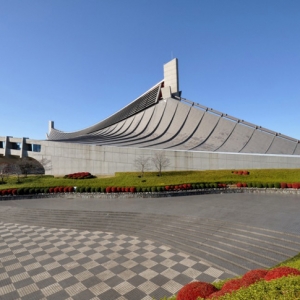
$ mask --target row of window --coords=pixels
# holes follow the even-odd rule
[[[41,152],[41,145],[37,144],[25,144],[24,147],[26,151],[39,152]],[[11,143],[9,148],[15,150],[21,150],[21,148],[22,144],[19,142],[13,142]],[[4,149],[5,147],[5,142],[1,141],[0,142],[0,148]]]

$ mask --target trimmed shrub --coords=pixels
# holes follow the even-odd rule
[[[142,189],[141,187],[136,187],[136,192],[139,193],[143,190]]]
[[[157,187],[157,192],[161,192],[161,187]]]
[[[262,188],[263,187],[262,183],[257,183],[256,186],[258,188]]]
[[[151,190],[151,192],[157,192],[157,188],[156,187],[152,187]]]
[[[18,196],[19,195],[23,195],[24,193],[24,188],[19,188],[17,191]]]
[[[283,189],[287,188],[287,183],[280,183],[280,187]]]
[[[281,184],[279,183],[274,183],[274,187],[278,189],[279,188],[281,187]]]
[[[49,188],[44,188],[44,192],[45,194],[49,193]]]
[[[241,288],[242,286],[243,288],[243,280],[239,278],[240,279],[232,279],[226,282],[223,286],[221,290],[226,292],[230,292],[235,291]]]
[[[245,286],[249,286],[249,285],[254,283],[264,278],[268,272],[267,270],[263,269],[254,269],[256,270],[252,270],[244,274],[242,278],[243,284]]]
[[[274,188],[274,184],[273,183],[269,183],[267,184],[268,186],[266,187],[270,188]]]
[[[268,271],[268,272],[264,278],[267,281],[274,280],[272,279],[277,279],[282,277],[291,275],[295,275],[299,276],[300,275],[300,271],[297,269],[285,266],[281,266],[274,269]]]
[[[34,194],[35,193],[35,189],[31,188],[30,190],[29,188],[29,194]]]
[[[96,189],[95,187],[95,192],[99,193],[100,191],[101,193],[101,187],[97,187]]]
[[[106,193],[106,187],[101,187],[101,191],[102,193]]]
[[[178,292],[176,300],[195,300],[199,297],[202,298],[206,298],[210,296],[213,293],[217,291],[217,288],[212,285],[212,284],[204,282],[192,282],[182,287]]]
[[[226,294],[231,293],[225,290],[220,290],[218,291],[213,293],[206,298],[207,299],[218,299],[220,297],[224,296]]]

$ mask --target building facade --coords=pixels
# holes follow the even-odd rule
[[[183,98],[179,89],[178,60],[174,59],[164,65],[164,79],[155,85],[142,95],[108,118],[90,127],[74,132],[66,133],[55,128],[53,120],[49,122],[49,128],[46,142],[24,138],[0,137],[0,161],[20,157],[31,157],[38,160],[44,156],[52,162],[52,168],[46,172],[55,175],[63,175],[76,172],[86,171],[96,174],[112,174],[125,171],[135,171],[134,161],[138,156],[151,157],[158,151],[163,151],[164,155],[170,160],[169,170],[195,170],[281,168],[300,168],[300,144],[298,140],[220,112]]]

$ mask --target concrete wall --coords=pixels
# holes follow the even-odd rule
[[[184,170],[206,170],[229,169],[253,169],[300,168],[300,155],[280,155],[258,154],[227,153],[172,150],[163,150],[146,148],[103,146],[48,141],[32,140],[26,139],[26,143],[37,144],[41,144],[41,151],[37,152],[22,150],[17,150],[9,149],[9,154],[4,155],[4,149],[0,149],[0,163],[4,161],[18,158],[28,156],[38,160],[45,158],[51,160],[52,169],[46,172],[46,174],[61,175],[78,172],[89,172],[96,175],[110,175],[116,172],[136,171],[134,164],[135,158],[138,156],[153,157],[156,151],[163,151],[170,161],[170,165],[167,170],[173,170],[177,171]],[[10,138],[11,141],[20,142],[25,140],[21,139]],[[6,139],[0,138],[4,141]]]
[[[152,157],[154,153],[161,150],[153,149],[146,149],[126,147],[102,146],[88,145],[46,141],[42,141],[42,152],[39,154],[35,154],[35,158],[39,155],[47,158],[51,160],[52,164],[52,169],[48,174],[59,175],[63,175],[78,172],[90,172],[96,175],[108,175],[116,172],[135,171],[134,160],[139,155]],[[276,155],[265,155],[225,153],[202,152],[163,150],[165,154],[170,160],[170,165],[167,170],[206,170],[229,169],[259,169],[264,168],[268,169],[279,168],[300,168],[300,156]]]

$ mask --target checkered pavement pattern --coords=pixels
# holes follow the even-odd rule
[[[69,300],[73,299],[84,300],[92,299],[111,300],[147,300],[158,299],[176,294],[182,286],[194,280],[211,282],[231,276],[203,261],[198,261],[189,255],[172,249],[169,247],[150,240],[143,240],[137,237],[97,231],[78,231],[71,229],[57,229],[0,222],[0,299],[6,300],[23,299],[21,300],[50,299],[56,300],[65,299]]]

